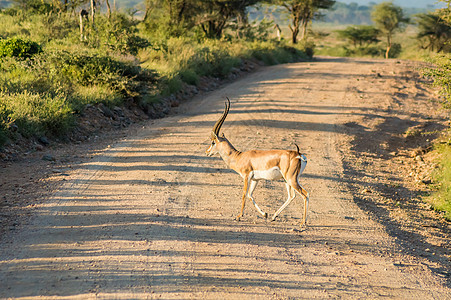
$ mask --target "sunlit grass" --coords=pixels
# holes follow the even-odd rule
[[[434,180],[437,184],[437,191],[430,196],[425,199],[433,206],[434,210],[443,211],[445,218],[449,221],[451,221],[451,144],[447,143],[439,146],[437,150],[440,154],[440,161],[439,168],[433,173]]]

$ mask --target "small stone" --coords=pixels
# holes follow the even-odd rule
[[[48,146],[50,143],[48,139],[44,136],[41,136],[38,140],[39,142],[45,146]]]
[[[51,155],[47,154],[43,156],[42,159],[42,160],[49,161],[54,161],[56,160],[55,157],[54,157]]]

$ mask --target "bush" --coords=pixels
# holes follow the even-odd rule
[[[19,38],[9,38],[4,40],[0,40],[0,57],[16,57],[22,59],[28,58],[38,53],[42,52],[41,46],[37,43],[32,41]]]
[[[10,94],[0,93],[0,114],[4,133],[8,124],[15,124],[19,133],[26,137],[34,136],[38,134],[49,133],[55,136],[61,136],[66,133],[73,123],[72,111],[64,95],[50,96],[52,95],[45,95],[23,91],[24,92]]]
[[[434,182],[438,182],[437,192],[432,195],[428,200],[431,204],[435,210],[441,211],[445,212],[445,218],[449,221],[451,221],[451,146],[449,143],[441,146],[438,150],[441,155],[441,161],[439,167],[433,175],[434,177]]]
[[[440,88],[440,93],[444,98],[443,104],[446,108],[451,109],[451,54],[437,54],[430,58],[429,62],[433,63],[433,66],[424,70],[423,71],[424,75],[429,78],[433,79],[433,86]]]
[[[180,71],[180,76],[182,80],[183,81],[188,84],[193,85],[198,85],[199,83],[199,76],[194,70],[190,69],[187,69]]]
[[[401,44],[397,43],[393,43],[390,49],[389,54],[389,58],[397,58],[400,54],[402,52],[402,48]]]
[[[61,82],[71,82],[80,86],[107,86],[114,90],[119,92],[126,96],[134,97],[139,90],[143,85],[155,82],[156,78],[154,72],[144,69],[139,66],[132,63],[120,61],[108,55],[93,53],[72,53],[65,51],[54,51],[43,57],[44,63],[35,65],[40,68],[47,63],[48,73],[58,77]]]
[[[105,48],[125,54],[129,54],[136,55],[140,49],[148,48],[150,44],[148,40],[137,35],[137,27],[138,21],[135,20],[124,14],[116,12],[112,14],[110,19],[103,15],[99,15],[96,19],[96,28],[94,31],[92,27],[88,22],[86,35],[87,37],[87,44],[92,47],[98,49]]]

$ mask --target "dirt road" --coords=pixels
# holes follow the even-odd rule
[[[433,273],[430,266],[417,257],[405,254],[404,249],[379,221],[356,204],[354,192],[344,180],[343,158],[351,149],[352,136],[343,128],[356,126],[357,118],[367,118],[368,123],[374,122],[373,111],[388,111],[397,107],[393,86],[399,79],[392,70],[404,70],[410,66],[406,62],[323,58],[316,62],[282,65],[262,69],[245,78],[182,105],[176,115],[149,123],[136,134],[114,144],[66,176],[64,184],[35,210],[33,217],[9,234],[9,242],[1,245],[0,298],[25,298],[204,299],[375,298],[426,299],[449,299],[451,295],[444,278]],[[299,230],[303,206],[298,196],[274,223],[261,218],[251,204],[247,205],[244,218],[238,223],[233,217],[239,212],[242,180],[239,176],[226,168],[223,160],[204,156],[211,128],[222,112],[225,96],[231,99],[231,110],[222,130],[238,150],[275,148],[292,150],[296,141],[309,160],[302,183],[310,193],[309,225],[306,230]],[[254,198],[268,214],[274,213],[287,197],[282,182],[260,182]],[[419,95],[417,100],[425,107],[434,106]]]

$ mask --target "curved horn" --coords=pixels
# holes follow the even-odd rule
[[[297,149],[297,153],[300,154],[298,145],[295,143],[293,144],[295,145]]]
[[[222,126],[222,125],[226,118],[228,114],[230,107],[230,101],[227,97],[227,102],[225,102],[225,109],[223,114],[220,119],[216,122],[212,130],[212,137],[217,137]]]

